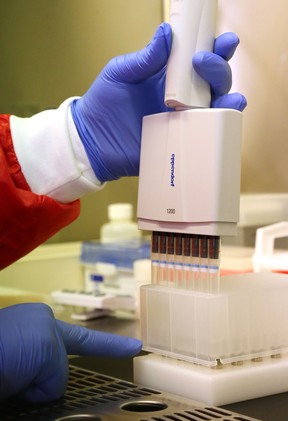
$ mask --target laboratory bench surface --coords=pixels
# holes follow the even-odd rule
[[[232,419],[245,420],[249,417],[263,421],[288,421],[288,392],[280,394],[227,405],[220,407],[224,410],[243,415]],[[107,376],[113,378],[119,379],[123,382],[133,382],[133,358],[89,357],[83,357],[73,356],[69,358],[72,374],[75,369],[79,371],[88,370],[100,376]],[[139,337],[139,321],[131,319],[123,319],[112,317],[103,318],[79,324],[95,330],[104,331],[130,336]],[[6,420],[23,419],[23,421],[51,419],[34,414],[32,418],[28,414],[28,417],[9,417],[10,411],[8,406],[8,417],[2,418],[3,414],[3,410],[7,415],[7,406],[2,408],[0,404],[0,419]],[[72,322],[69,312],[65,310],[61,314],[55,315],[65,321]],[[78,417],[64,417],[70,421],[81,419]],[[12,411],[15,411],[15,406],[16,402],[12,399],[11,404]],[[29,409],[32,414],[34,410],[30,404]],[[49,407],[53,408],[53,402]],[[100,419],[99,417],[89,419]],[[173,398],[178,402],[177,397]],[[140,355],[145,353],[143,350]],[[182,398],[179,397],[179,403]],[[160,419],[152,417],[151,419]],[[211,418],[202,418],[206,420]],[[188,419],[196,419],[191,417]],[[175,419],[170,417],[169,419]]]
[[[288,392],[276,395],[270,396],[232,404],[223,406],[222,408],[263,421],[288,421]],[[71,360],[72,364],[77,366],[83,368],[114,377],[133,382],[133,360],[131,359],[120,358],[88,357],[76,357]]]
[[[288,421],[288,392],[276,395],[270,396],[232,404],[223,406],[224,408],[237,413],[258,419],[262,421]],[[112,359],[100,357],[76,357],[71,361],[73,365],[100,373],[119,378],[124,380],[133,381],[133,363],[132,359],[120,359],[114,358]]]
[[[222,406],[224,408],[237,413],[258,419],[262,421],[288,421],[288,392],[271,396],[251,400]],[[129,358],[85,357],[76,357],[71,359],[71,364],[90,370],[108,375],[114,377],[133,382],[133,359]],[[119,334],[139,337],[139,321],[131,320],[126,320],[110,317],[104,318],[84,323],[85,326],[96,330],[107,331]]]

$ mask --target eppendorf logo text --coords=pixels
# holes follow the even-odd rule
[[[171,154],[170,161],[170,169],[171,167],[170,176],[170,186],[175,187],[175,154],[173,154],[175,153]]]

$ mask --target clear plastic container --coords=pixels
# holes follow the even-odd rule
[[[85,289],[88,291],[94,290],[95,284],[92,278],[97,275],[102,275],[104,278],[100,288],[107,293],[109,288],[117,288],[120,292],[134,295],[135,289],[135,280],[133,274],[133,267],[136,260],[150,259],[150,243],[144,240],[138,241],[108,243],[104,244],[95,241],[85,242],[82,243],[81,255],[80,259],[84,270],[84,279]]]
[[[288,278],[286,274],[267,273],[250,273],[225,277],[221,278],[219,294],[207,294],[189,290],[161,287],[157,285],[146,285],[141,287],[141,335],[144,350],[207,366],[216,366],[219,362],[225,364],[281,354],[288,352],[288,308],[287,304],[288,296]]]
[[[93,265],[101,262],[102,263],[113,264],[119,269],[124,269],[129,270],[132,274],[133,270],[133,265],[136,260],[146,259],[150,259],[150,243],[144,240],[140,242],[136,241],[126,242],[114,244],[104,244],[94,241],[82,242],[81,255],[80,259],[83,265]]]
[[[108,216],[109,222],[105,223],[100,229],[100,243],[115,243],[128,241],[132,240],[141,239],[141,232],[138,228],[137,223],[132,221],[133,215],[133,208],[132,204],[128,203],[117,203],[108,205]]]

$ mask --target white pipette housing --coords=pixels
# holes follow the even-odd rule
[[[241,114],[235,110],[198,109],[182,111],[171,112],[145,117],[143,123],[138,200],[138,227],[144,230],[174,232],[207,235],[236,235],[239,212],[240,184],[241,128]]]

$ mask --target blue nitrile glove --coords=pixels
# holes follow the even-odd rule
[[[210,84],[212,97],[211,107],[216,108],[228,108],[243,111],[247,105],[246,98],[242,95],[238,93],[234,93],[228,94],[231,88],[232,82],[232,76],[230,67],[227,63],[233,55],[239,43],[239,39],[233,32],[228,32],[221,35],[215,40],[214,49],[214,53],[205,52],[199,52],[195,54],[192,60],[193,65],[198,74]]]
[[[0,399],[2,400],[14,395],[32,402],[42,402],[54,400],[60,398],[65,391],[68,378],[68,361],[67,354],[76,355],[95,355],[121,357],[128,357],[133,356],[139,352],[142,346],[141,341],[135,339],[92,330],[56,320],[50,307],[44,304],[33,303],[35,304],[20,304],[5,308],[0,310]]]
[[[140,146],[142,121],[143,116],[167,111],[164,102],[165,68],[170,52],[172,33],[170,25],[165,23],[159,27],[152,41],[147,47],[140,51],[114,58],[106,66],[83,97],[73,102],[71,108],[73,119],[92,167],[98,179],[102,182],[119,178],[123,176],[139,175]],[[212,105],[239,109],[243,110],[245,101],[242,95],[226,96],[231,86],[231,71],[226,59],[232,56],[238,42],[229,34],[225,35],[215,42],[215,54],[208,53],[199,57],[196,61],[197,71],[202,73],[205,78],[209,80],[214,98]],[[218,71],[214,70],[213,63]]]

